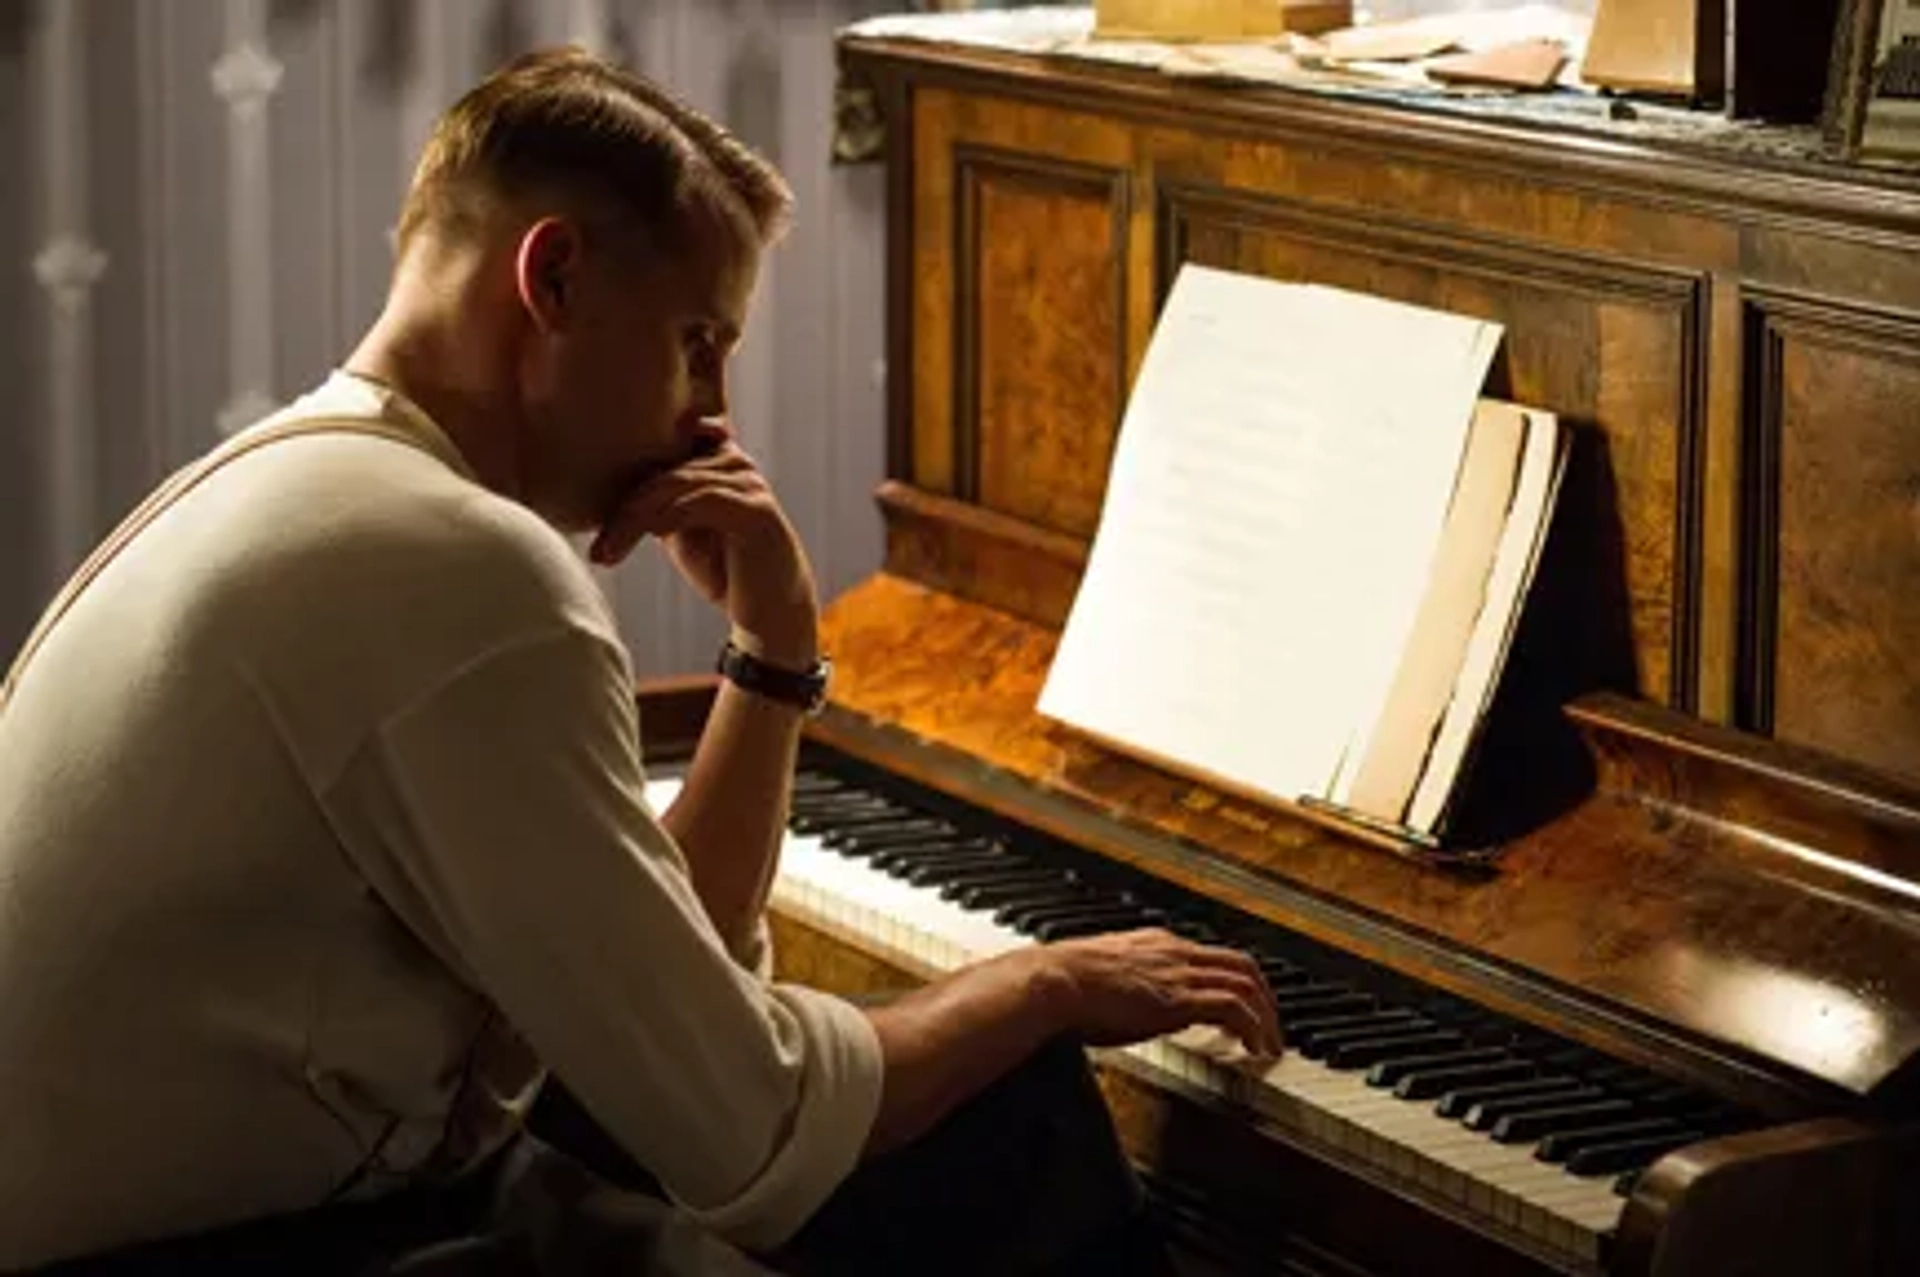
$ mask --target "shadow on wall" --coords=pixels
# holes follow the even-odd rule
[[[42,0],[11,0],[11,2],[0,6],[0,58],[24,58],[30,32],[35,28]]]

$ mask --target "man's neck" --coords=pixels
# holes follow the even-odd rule
[[[382,384],[420,409],[459,451],[476,478],[490,490],[515,500],[522,496],[522,464],[511,380],[503,380],[498,373],[511,368],[503,358],[489,358],[499,344],[483,339],[470,314],[463,318],[459,332],[419,299],[420,290],[398,285],[383,314],[343,363],[343,369]]]

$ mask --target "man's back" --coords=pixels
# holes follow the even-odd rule
[[[321,1200],[344,1187],[375,1191],[437,1151],[456,1160],[500,1126],[494,1092],[523,1090],[535,1072],[507,1037],[428,917],[406,917],[414,896],[344,848],[377,842],[384,774],[361,757],[376,727],[488,652],[556,628],[614,640],[599,600],[557,533],[459,476],[451,449],[421,422],[423,446],[336,433],[276,441],[216,472],[132,542],[53,631],[0,717],[0,1090],[9,1104],[0,1146],[0,1268]],[[374,412],[379,396],[338,379],[308,411]],[[480,1122],[444,1142],[453,1109]]]

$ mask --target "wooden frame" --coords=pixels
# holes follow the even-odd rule
[[[1836,29],[1822,127],[1826,143],[1843,159],[1920,160],[1920,15],[1904,4],[1880,0],[1844,0]],[[1897,47],[1901,61],[1896,65],[1888,53]]]
[[[1829,147],[1842,156],[1850,159],[1857,153],[1864,121],[1884,0],[1842,0],[1835,29],[1822,120],[1822,133]]]

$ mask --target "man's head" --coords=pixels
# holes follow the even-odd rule
[[[433,288],[441,264],[459,262],[463,305],[486,310],[481,326],[512,364],[515,471],[521,499],[570,532],[598,526],[638,477],[684,460],[693,452],[699,422],[726,412],[725,363],[745,321],[761,250],[782,233],[792,194],[774,168],[721,128],[648,83],[575,49],[534,54],[514,62],[474,88],[441,118],[422,155],[399,225],[400,274],[422,261],[425,286]]]

